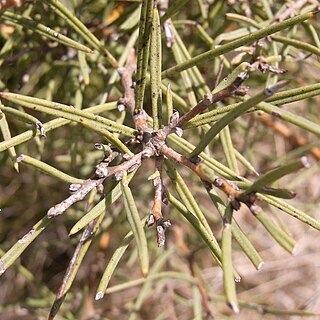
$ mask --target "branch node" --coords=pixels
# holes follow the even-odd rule
[[[80,189],[81,185],[82,184],[75,183],[74,184],[70,184],[69,188],[69,192],[72,193],[74,193]]]
[[[201,157],[197,156],[189,158],[190,162],[191,162],[196,165],[198,165],[201,161],[202,163],[202,161]]]
[[[109,163],[105,163],[104,162],[100,163],[100,164],[96,166],[95,175],[99,178],[103,178],[108,176],[109,171],[108,167],[107,167]]]

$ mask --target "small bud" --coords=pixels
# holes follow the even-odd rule
[[[97,177],[102,178],[107,177],[109,172],[108,168],[104,166],[103,165],[102,163],[100,164],[96,167],[96,169],[95,173]]]
[[[174,127],[175,126],[177,125],[179,118],[179,113],[180,112],[176,111],[171,115],[170,120],[170,125]]]
[[[155,221],[155,219],[153,215],[154,214],[150,214],[147,220],[147,226],[149,227],[153,225],[154,225]]]
[[[119,104],[117,107],[119,112],[121,112],[125,111],[125,106],[123,104]]]
[[[137,164],[133,164],[130,168],[129,167],[127,171],[128,173],[132,172],[137,169],[140,165],[141,164],[135,163]]]
[[[157,228],[157,239],[158,247],[160,247],[164,246],[165,242],[165,230],[162,225],[158,225]]]
[[[131,159],[132,156],[130,154],[126,153],[122,155],[123,159],[127,161],[127,160]]]
[[[116,172],[114,176],[115,176],[115,180],[118,181],[122,180],[123,174],[123,172],[121,171],[117,172]]]
[[[71,184],[69,187],[69,191],[72,193],[76,192],[77,191],[78,191],[81,186],[81,184]]]
[[[176,132],[177,136],[182,137],[183,133],[183,130],[181,128],[177,127],[175,129],[175,134]]]
[[[301,162],[305,168],[310,168],[311,166],[311,165],[307,157],[305,156],[301,158]]]
[[[98,194],[103,194],[104,188],[103,184],[100,184],[96,187]]]

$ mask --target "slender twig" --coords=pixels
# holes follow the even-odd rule
[[[204,99],[199,102],[196,106],[187,113],[180,118],[178,122],[177,126],[181,127],[182,125],[190,120],[200,113],[202,112],[214,103],[218,102],[226,98],[231,96],[239,87],[247,77],[247,72],[244,72],[238,76],[233,83],[219,91],[215,93],[209,93],[205,95]]]
[[[150,216],[148,220],[148,226],[155,224],[156,228],[157,236],[157,243],[159,247],[164,246],[166,238],[165,237],[165,232],[167,228],[171,226],[170,220],[164,220],[162,212],[162,203],[164,200],[164,191],[165,193],[162,177],[163,160],[163,156],[155,158],[155,165],[156,169],[155,173],[152,178],[155,191],[154,196],[154,201]]]
[[[204,306],[204,308],[206,312],[206,319],[214,319],[213,314],[211,307],[210,301],[207,290],[204,280],[201,275],[198,264],[197,263],[196,256],[195,256],[198,251],[194,251],[188,256],[189,267],[192,277],[193,277],[198,280],[198,281],[197,285],[200,293],[202,302]]]
[[[11,25],[21,25],[28,29],[32,30],[42,36],[51,40],[56,41],[67,46],[80,50],[86,53],[93,53],[93,50],[88,47],[81,44],[48,27],[44,25],[29,18],[26,18],[20,15],[12,13],[7,11],[8,12],[0,12],[0,16],[1,20],[5,20],[5,23]]]
[[[305,138],[295,131],[291,129],[285,124],[277,120],[276,118],[264,113],[258,113],[256,117],[257,121],[258,120],[266,126],[270,127],[271,128],[277,133],[287,139],[290,144],[291,144],[292,148],[300,147],[306,145],[308,142]],[[315,146],[310,148],[310,153],[315,159],[320,160],[320,148]]]
[[[203,138],[193,151],[191,152],[190,157],[195,157],[199,155],[208,145],[221,130],[233,121],[238,117],[245,113],[252,107],[263,101],[268,97],[272,96],[275,92],[285,86],[289,81],[281,81],[276,84],[267,88],[261,92],[240,105],[235,109],[234,109],[228,113],[213,125],[207,132]]]
[[[313,17],[317,14],[317,11],[313,12],[310,12],[300,15],[294,17],[278,23],[272,24],[264,29],[258,30],[238,39],[234,40],[230,42],[193,57],[187,61],[181,63],[162,72],[162,77],[165,78],[175,75],[182,71],[192,67],[199,64],[207,63],[212,60],[216,57],[224,54],[242,46],[247,45],[253,43],[258,40],[294,25],[300,23],[305,20],[309,19]]]
[[[287,6],[288,9],[278,16],[275,20],[278,21],[282,21],[288,18],[288,17],[292,17],[309,1],[307,0],[298,0],[291,3],[286,3],[285,6]]]
[[[118,108],[121,104],[133,114],[135,109],[135,100],[133,84],[132,77],[136,69],[135,58],[135,52],[133,48],[128,56],[128,58],[126,64],[124,68],[118,68],[118,72],[120,76],[121,80],[121,83],[124,90],[124,94],[123,98],[120,98],[118,102],[119,103]]]
[[[205,171],[201,163],[199,165],[199,158],[193,159],[192,161],[187,157],[180,154],[166,145],[164,144],[160,146],[159,152],[166,157],[178,163],[187,167],[197,174],[200,179],[205,183],[209,184],[209,187],[214,186],[218,188],[226,194],[230,200],[234,210],[238,210],[240,207],[240,203],[244,203],[254,215],[258,215],[261,209],[255,202],[257,198],[255,193],[246,194],[241,192],[236,186],[231,184],[222,178],[216,177],[210,177]]]
[[[119,179],[123,173],[128,171],[132,171],[140,166],[143,158],[150,157],[154,154],[153,150],[149,148],[145,148],[142,152],[138,153],[128,160],[116,166],[109,167],[109,162],[102,162],[96,166],[95,174],[92,178],[88,179],[70,196],[58,204],[49,209],[47,213],[48,218],[53,218],[65,212],[70,206],[79,201],[85,198],[90,191],[104,182],[106,178],[114,175]]]
[[[156,176],[153,179],[153,185],[155,190],[154,199],[154,203],[151,211],[155,221],[161,220],[163,217],[161,208],[162,204],[163,188],[163,183],[161,175],[162,175],[163,159],[163,157],[156,157],[155,162],[156,171],[155,172]]]
[[[48,320],[53,320],[58,312],[69,290],[83,259],[85,254],[88,249],[98,225],[101,223],[102,219],[96,218],[95,220],[91,221],[83,232],[70,261],[61,284],[58,291],[54,302],[52,305],[48,318]],[[85,243],[90,239],[89,243],[85,247]]]
[[[182,155],[177,152],[169,147],[165,144],[163,144],[160,149],[159,152],[168,158],[178,163],[187,167],[197,174],[201,180],[215,186],[221,190],[227,195],[231,198],[235,199],[240,198],[241,192],[234,187],[225,180],[221,178],[210,178],[203,170],[201,164],[197,164],[193,162],[185,156]]]

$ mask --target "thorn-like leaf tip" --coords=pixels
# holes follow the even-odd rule
[[[257,270],[262,270],[264,266],[264,262],[262,262],[260,263],[259,264],[257,267]]]
[[[96,294],[95,299],[96,301],[102,299],[104,297],[104,293],[101,291],[100,291]]]
[[[14,168],[17,173],[19,173],[19,166],[18,162],[15,162],[13,165]]]
[[[304,167],[306,168],[310,168],[311,166],[311,165],[307,157],[305,156],[301,158],[301,162]]]
[[[236,302],[230,302],[228,303],[233,312],[233,313],[238,314],[240,311],[238,306]]]
[[[298,251],[299,253],[300,245],[296,243],[293,248],[291,252],[291,253],[293,256],[297,255]]]

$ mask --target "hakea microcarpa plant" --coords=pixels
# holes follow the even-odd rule
[[[268,113],[286,121],[294,123],[319,135],[319,127],[276,106],[281,101],[294,98],[303,92],[299,88],[280,92],[290,82],[285,80],[274,83],[253,96],[248,96],[249,88],[243,85],[252,72],[272,72],[277,75],[285,74],[286,70],[274,66],[266,59],[262,59],[258,54],[261,38],[270,37],[286,42],[273,34],[316,16],[314,11],[291,17],[282,15],[273,23],[225,44],[213,48],[192,58],[184,48],[171,20],[172,15],[187,1],[178,1],[170,7],[163,6],[158,11],[158,1],[142,1],[137,48],[129,50],[123,67],[92,33],[68,10],[59,1],[49,0],[43,2],[54,8],[79,35],[87,42],[86,46],[26,17],[10,12],[1,12],[0,17],[11,24],[27,26],[36,33],[88,54],[95,50],[118,72],[123,95],[115,103],[120,111],[128,113],[132,119],[133,128],[98,115],[99,106],[81,110],[63,104],[4,91],[0,93],[2,103],[10,103],[52,115],[58,118],[44,124],[33,116],[13,108],[1,105],[3,141],[1,150],[8,150],[15,164],[28,164],[61,180],[69,182],[71,195],[49,209],[46,215],[0,259],[0,274],[4,273],[50,222],[67,211],[76,202],[82,201],[96,189],[102,198],[71,230],[71,235],[84,229],[58,292],[50,313],[49,320],[55,317],[73,281],[88,247],[104,219],[106,208],[122,196],[131,229],[109,262],[96,293],[96,300],[103,298],[114,270],[132,239],[136,242],[142,274],[147,278],[149,269],[148,247],[144,227],[154,227],[157,246],[165,246],[167,229],[174,223],[163,214],[163,205],[171,204],[188,220],[208,247],[217,263],[222,267],[226,300],[235,313],[239,312],[235,283],[241,278],[233,268],[231,254],[232,237],[238,242],[241,248],[258,270],[264,262],[234,218],[233,213],[243,205],[259,220],[277,242],[288,251],[293,252],[294,240],[272,222],[259,205],[259,201],[263,200],[319,230],[320,222],[284,202],[281,198],[292,199],[296,193],[285,189],[271,188],[271,184],[286,175],[308,166],[308,159],[304,157],[261,175],[253,182],[240,175],[234,162],[235,156],[228,130],[235,120],[246,113],[258,109],[256,119],[291,141],[293,146],[306,145],[306,140],[272,117]],[[104,157],[95,167],[93,175],[84,180],[70,176],[26,154],[16,155],[14,147],[32,137],[11,138],[5,118],[6,114],[23,118],[34,124],[38,135],[45,137],[56,127],[66,124],[66,120],[76,122],[97,133],[106,140],[108,144],[96,143],[96,149],[103,151]],[[211,91],[204,82],[205,95],[187,111],[184,103],[162,80],[192,69],[192,81],[204,81],[197,67],[240,47],[256,43],[250,62],[242,62]],[[223,225],[221,246],[217,241],[205,216],[177,170],[184,166],[198,177],[222,217]],[[154,193],[153,204],[148,215],[141,220],[129,183],[146,159],[152,159],[154,164],[154,174],[148,178],[153,182]],[[204,151],[218,135],[229,149],[228,167],[220,163]],[[161,32],[164,32],[167,46],[171,47],[177,60],[177,65],[163,71],[161,58],[162,46]],[[197,145],[193,145],[183,138],[189,128],[210,125]],[[116,181],[115,187],[105,195],[103,188],[104,182],[111,177]],[[229,98],[236,98],[239,102],[229,106],[223,104]],[[319,148],[313,147],[309,152],[319,160]],[[304,89],[312,96],[319,88],[312,87]],[[147,106],[146,97],[147,89],[151,94],[151,103]],[[178,200],[169,190],[173,186],[181,200]],[[247,169],[258,175],[252,165],[247,161]],[[179,58],[178,46],[184,53],[184,59]],[[162,91],[166,92],[166,102],[162,101]],[[288,44],[299,46],[292,40],[287,40]],[[170,180],[165,182],[164,171]],[[176,103],[180,112],[173,110]],[[8,1],[6,7],[16,4]],[[229,18],[240,19],[230,14]]]

